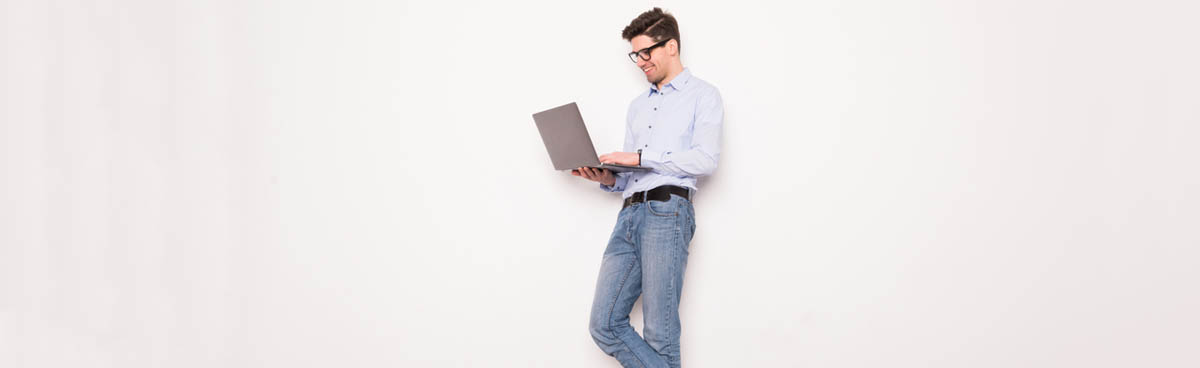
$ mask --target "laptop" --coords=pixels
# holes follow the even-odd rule
[[[582,167],[589,167],[601,169],[608,169],[614,172],[628,172],[651,171],[649,167],[600,163],[593,144],[576,103],[571,103],[533,114],[533,118],[556,170],[567,170]]]

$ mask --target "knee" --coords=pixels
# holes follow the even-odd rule
[[[618,335],[623,332],[623,328],[631,328],[631,326],[612,323],[606,319],[598,318],[592,318],[589,324],[589,331],[591,336],[596,343],[603,346],[618,343]]]
[[[615,335],[610,326],[606,323],[593,317],[589,324],[589,332],[594,341],[598,343],[608,343],[615,339]]]

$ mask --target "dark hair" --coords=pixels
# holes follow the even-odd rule
[[[645,35],[657,42],[669,39],[675,39],[677,43],[681,43],[677,20],[670,14],[665,12],[660,8],[656,7],[651,10],[645,12],[641,14],[622,30],[622,36],[626,41],[630,41],[634,38],[640,35]]]

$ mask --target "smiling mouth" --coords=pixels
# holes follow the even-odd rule
[[[644,68],[643,70],[645,74],[650,74],[651,70],[655,69],[653,68],[655,67],[646,67],[648,68]]]

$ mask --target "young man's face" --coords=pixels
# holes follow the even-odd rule
[[[649,60],[644,60],[640,57],[637,57],[637,65],[643,72],[650,83],[658,85],[666,76],[666,71],[664,68],[667,64],[667,59],[670,57],[668,48],[675,43],[669,41],[668,44],[658,47],[650,51],[651,56]],[[644,35],[639,35],[630,40],[632,52],[636,52],[652,46],[657,43],[651,37]]]

